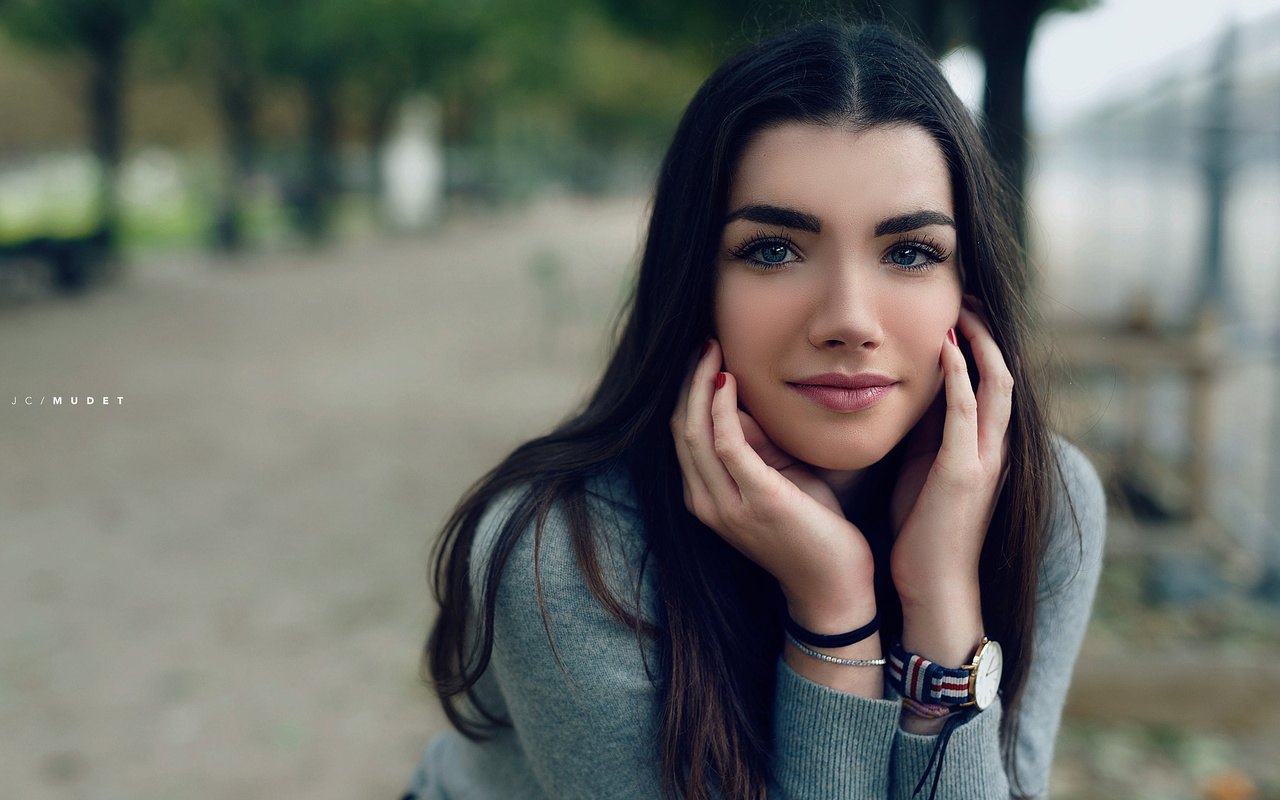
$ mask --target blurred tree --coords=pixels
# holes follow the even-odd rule
[[[337,96],[340,79],[349,64],[347,51],[343,47],[345,35],[365,8],[375,5],[354,0],[275,0],[258,4],[265,19],[264,64],[273,76],[296,83],[303,93],[305,117],[301,175],[287,193],[294,207],[299,228],[310,241],[319,242],[327,231],[333,198],[337,188],[335,148],[338,122]]]
[[[664,147],[679,116],[712,65],[706,54],[695,51],[673,52],[612,26],[599,16],[582,16],[567,29],[565,53],[569,66],[565,89],[575,98],[573,114],[587,146],[605,151],[615,151],[632,147],[660,151]]]
[[[361,4],[362,12],[349,20],[342,42],[347,66],[342,79],[348,94],[364,114],[368,126],[370,185],[375,199],[382,196],[380,164],[396,113],[406,96],[413,92],[424,90],[439,94],[456,84],[481,42],[485,20],[482,4],[448,2],[444,0],[381,0]]]
[[[1028,151],[1028,129],[1026,117],[1026,73],[1027,59],[1037,23],[1046,15],[1053,12],[1077,12],[1096,5],[1100,0],[963,0],[973,6],[975,14],[971,39],[983,58],[985,69],[985,86],[983,108],[985,134],[994,157],[1015,192],[1013,212],[1019,239],[1026,243],[1026,212],[1025,197]]]
[[[219,248],[230,251],[238,249],[243,243],[243,209],[247,181],[254,168],[257,147],[254,119],[261,84],[269,19],[259,4],[233,0],[169,0],[157,8],[154,23],[147,29],[152,39],[172,62],[211,79],[217,99],[217,108],[223,123],[226,158],[223,190],[214,227],[214,240]]]
[[[277,0],[261,5],[266,19],[265,64],[271,75],[296,83],[302,91],[306,112],[301,178],[291,193],[302,232],[314,242],[325,234],[337,188],[336,151],[343,88],[360,99],[366,110],[375,159],[386,138],[393,113],[406,94],[415,89],[432,87],[450,76],[474,49],[481,34],[478,21],[487,6],[482,2],[457,3],[438,0]]]
[[[109,248],[116,243],[119,221],[119,207],[116,183],[122,152],[122,100],[128,41],[152,13],[152,0],[0,0],[0,20],[16,38],[50,49],[78,52],[86,56],[89,62],[87,93],[91,147],[102,168],[100,191],[101,230]]]
[[[706,53],[711,60],[719,61],[748,41],[777,26],[772,17],[778,12],[759,0],[706,0],[699,2],[684,0],[600,0],[601,6],[622,29],[671,47],[697,49]]]

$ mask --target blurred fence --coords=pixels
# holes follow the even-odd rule
[[[1067,427],[1089,444],[1108,469],[1116,497],[1138,522],[1160,523],[1116,544],[1156,550],[1177,543],[1224,555],[1229,579],[1279,598],[1280,552],[1280,317],[1280,13],[1243,28],[1230,28],[1113,95],[1113,99],[1039,142],[1033,200],[1050,318],[1071,368],[1065,386]]]

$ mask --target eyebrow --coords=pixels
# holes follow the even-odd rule
[[[950,216],[935,210],[922,210],[886,219],[878,223],[875,229],[875,237],[904,233],[932,225],[939,225],[955,227],[955,222]]]
[[[765,204],[752,204],[743,207],[729,214],[723,224],[727,225],[739,219],[763,224],[791,228],[817,234],[821,232],[821,222],[816,216],[796,210]]]
[[[800,230],[816,234],[821,233],[821,222],[817,216],[789,208],[757,203],[745,206],[729,214],[723,223],[727,225],[739,219],[766,225],[772,225]],[[939,211],[926,209],[889,218],[878,223],[875,229],[875,236],[895,235],[933,225],[956,227],[954,220],[946,214]]]

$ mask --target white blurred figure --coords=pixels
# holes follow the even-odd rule
[[[422,95],[409,98],[402,104],[399,117],[382,155],[381,162],[384,207],[388,222],[396,229],[407,231],[424,230],[440,220],[444,191],[444,165],[440,136],[440,115],[438,103]]]

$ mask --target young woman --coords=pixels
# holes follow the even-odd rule
[[[661,170],[638,282],[613,357],[587,407],[551,434],[521,446],[471,490],[446,526],[434,573],[441,612],[426,647],[425,664],[455,728],[430,742],[408,790],[416,798],[906,798],[916,794],[971,799],[1043,794],[1070,672],[1085,627],[1099,569],[1105,510],[1097,477],[1078,451],[1048,433],[1032,369],[1022,270],[989,158],[967,112],[924,52],[887,29],[821,24],[778,35],[738,54],[710,78],[690,104]]]

